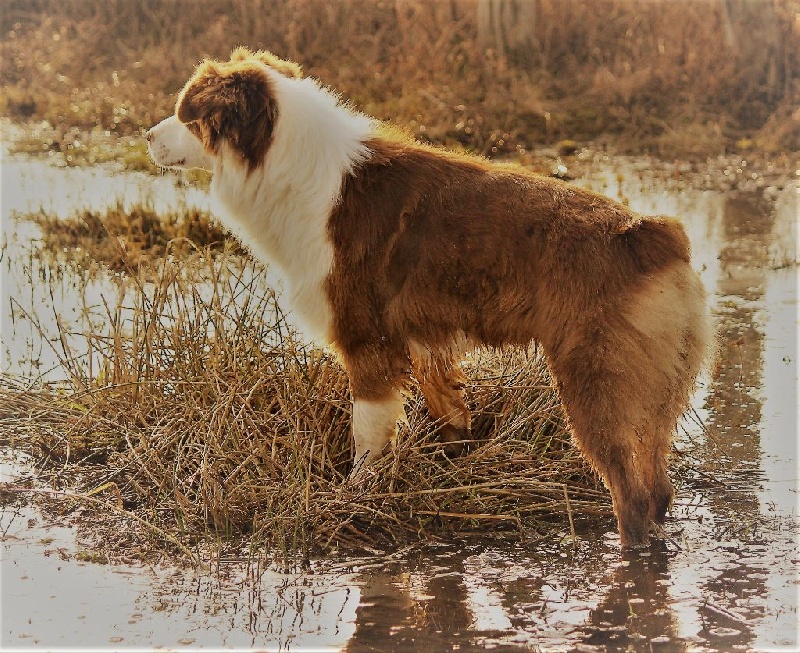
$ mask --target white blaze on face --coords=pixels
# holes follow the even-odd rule
[[[214,167],[214,156],[205,150],[202,143],[177,117],[173,115],[159,123],[148,131],[146,135],[149,153],[154,163],[160,167],[182,169],[201,168],[212,171]]]

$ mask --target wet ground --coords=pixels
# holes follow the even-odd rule
[[[317,561],[311,573],[287,574],[242,560],[219,560],[212,571],[97,563],[84,554],[75,530],[26,506],[4,510],[1,521],[2,648],[210,649],[231,648],[371,651],[686,650],[697,651],[798,649],[799,546],[797,424],[797,243],[798,193],[796,177],[779,178],[722,192],[687,182],[688,170],[654,171],[650,161],[597,160],[580,182],[624,201],[643,213],[680,216],[694,243],[695,259],[708,289],[720,339],[721,363],[704,380],[693,404],[706,426],[688,419],[678,443],[688,468],[666,526],[667,540],[645,552],[621,555],[613,523],[581,525],[575,547],[547,541],[498,542],[490,538],[453,545],[421,545],[372,559]],[[43,294],[36,280],[48,271],[27,248],[28,226],[10,220],[11,212],[43,209],[64,214],[73,209],[150,197],[154,203],[205,203],[204,194],[175,188],[174,178],[123,174],[108,168],[58,168],[34,159],[4,156],[2,163],[2,225],[8,242],[3,251],[3,370],[18,372],[33,365],[45,373],[56,361],[25,327],[24,311],[42,316],[77,314],[67,278],[62,294]],[[3,481],[25,470],[26,462],[21,455],[3,451]],[[746,164],[734,165],[730,177],[749,178]],[[86,291],[100,295],[106,290],[100,281]]]

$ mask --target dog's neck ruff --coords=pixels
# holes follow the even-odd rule
[[[339,198],[345,176],[350,173],[371,154],[365,143],[375,130],[373,120],[342,105],[339,98],[310,78],[290,79],[269,70],[279,110],[273,141],[261,165],[249,170],[239,154],[225,144],[221,147],[211,184],[213,211],[241,242],[248,243],[257,259],[273,261],[283,272],[293,311],[311,337],[329,343],[331,312],[324,290],[324,283],[331,269],[334,254],[327,233],[328,219]]]

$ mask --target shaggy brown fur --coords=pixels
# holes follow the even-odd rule
[[[380,128],[366,144],[371,154],[343,179],[340,197],[328,219],[327,230],[334,262],[324,287],[332,312],[331,337],[349,373],[354,400],[363,404],[396,406],[398,393],[414,371],[433,417],[444,422],[445,441],[469,439],[470,420],[459,359],[469,347],[482,344],[492,347],[524,346],[536,339],[543,347],[578,446],[604,480],[612,496],[623,546],[646,543],[651,521],[662,522],[674,493],[666,472],[670,436],[687,404],[711,341],[704,291],[690,264],[690,244],[680,223],[667,217],[646,218],[603,196],[530,173],[517,166],[494,165],[482,159],[428,147]],[[229,64],[203,63],[182,93],[176,112],[212,151],[225,138],[248,165],[248,175],[270,155],[268,146],[281,109],[259,64],[271,65],[288,77],[300,76],[297,68],[268,55],[237,51]]]
[[[578,444],[610,489],[624,545],[646,542],[649,521],[662,522],[674,492],[666,473],[670,435],[685,408],[709,343],[704,291],[691,268],[689,242],[679,222],[665,218],[642,218],[607,198],[511,167],[498,166],[407,142],[380,138],[369,144],[375,155],[345,182],[342,199],[328,223],[336,261],[327,286],[335,312],[335,343],[345,360],[355,398],[382,399],[405,382],[412,361],[433,417],[448,418],[455,430],[468,438],[469,419],[457,357],[463,352],[458,339],[497,347],[541,342]],[[433,355],[414,359],[409,343]]]

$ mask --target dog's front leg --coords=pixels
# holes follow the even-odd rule
[[[412,359],[413,368],[422,393],[425,398],[431,418],[439,423],[439,438],[444,444],[444,451],[448,457],[458,457],[467,451],[467,444],[471,439],[470,429],[471,419],[465,398],[465,388],[466,378],[458,362],[450,358],[437,358],[429,356],[420,356]]]
[[[389,348],[382,341],[381,345],[363,346],[349,348],[340,346],[343,361],[348,372],[353,399],[352,424],[354,443],[354,464],[351,478],[368,467],[370,463],[381,456],[389,443],[393,443],[396,437],[398,420],[403,417],[403,399],[401,390],[407,382],[410,372],[410,364],[402,347],[398,346]]]
[[[399,390],[391,390],[386,397],[381,399],[367,398],[360,398],[354,393],[352,416],[353,433],[355,449],[354,464],[351,476],[355,476],[368,467],[369,463],[381,456],[388,444],[394,443],[397,432],[397,421],[403,417],[403,399]]]

